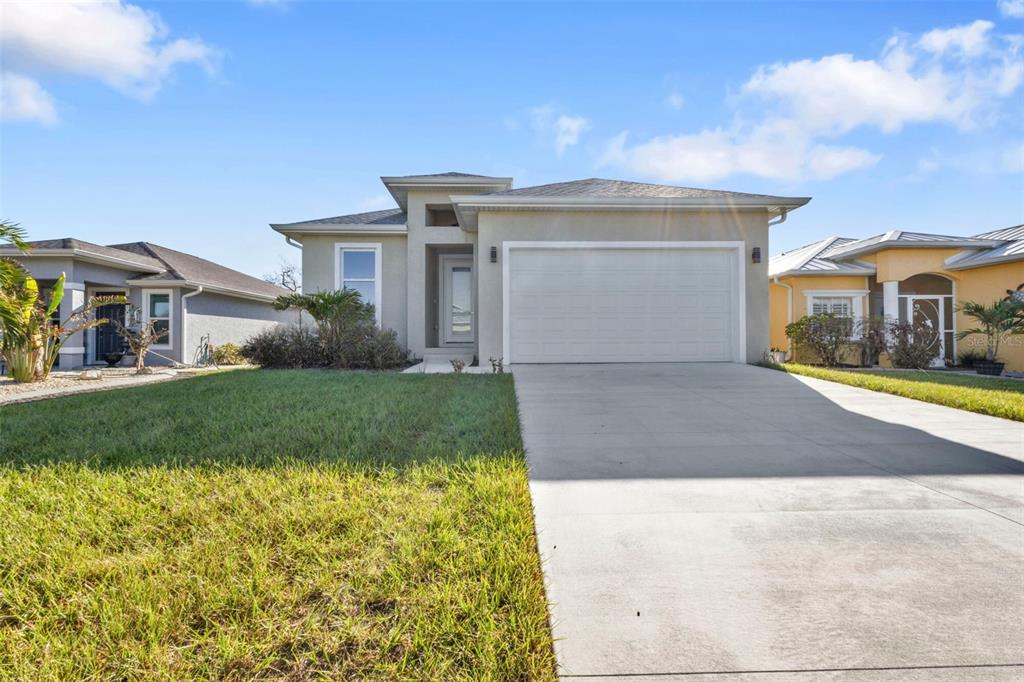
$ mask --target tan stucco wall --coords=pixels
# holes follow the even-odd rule
[[[1007,290],[1014,290],[1024,282],[1024,262],[1019,261],[968,270],[956,271],[950,274],[957,276],[959,280],[956,284],[956,299],[957,305],[967,301],[990,304],[1005,297]],[[1015,371],[1024,371],[1024,334],[1003,340],[998,359],[1007,363],[1007,369]],[[969,349],[984,352],[985,345],[983,337],[971,336],[957,342],[959,353]],[[976,327],[977,322],[957,312],[956,327],[960,330]]]
[[[766,211],[642,212],[510,212],[480,212],[477,255],[478,297],[478,356],[483,360],[502,355],[502,246],[505,241],[744,241],[747,362],[757,362],[769,345],[767,269],[768,261],[768,215]],[[760,247],[763,257],[760,264],[751,263],[750,252],[754,246]],[[499,257],[497,264],[489,262],[489,248],[498,247]]]
[[[382,286],[381,323],[383,328],[395,330],[402,346],[407,346],[407,296],[409,288],[407,277],[406,237],[393,235],[303,235],[301,239],[302,245],[303,292],[309,293],[335,289],[335,243],[381,243],[381,276]]]
[[[434,300],[428,300],[427,276],[435,277],[436,269],[427,267],[427,246],[476,244],[476,234],[466,232],[459,227],[426,226],[426,205],[450,204],[451,192],[409,190],[407,199],[408,231],[406,258],[406,266],[409,295],[406,302],[408,338],[407,346],[414,355],[421,357],[427,345],[427,326],[428,322],[427,307],[435,305]]]

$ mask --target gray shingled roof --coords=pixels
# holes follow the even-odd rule
[[[482,196],[554,197],[634,198],[720,198],[775,199],[770,195],[766,195],[727,191],[664,185],[597,178],[555,183],[489,193]]]
[[[488,180],[504,180],[505,178],[494,176],[489,176],[471,173],[455,172],[449,172],[394,176],[389,176],[395,179],[399,179],[415,181],[419,179],[434,178],[474,178]]]
[[[125,262],[125,270],[132,271],[131,264],[139,265],[139,275],[129,279],[162,281],[175,280],[246,293],[274,297],[291,292],[260,279],[195,256],[147,242],[135,242],[104,246],[72,238],[29,241],[32,250],[57,250],[76,251],[119,260]]]
[[[134,242],[110,246],[111,248],[138,254],[148,254],[163,263],[167,269],[162,273],[140,277],[135,279],[167,280],[171,279],[241,292],[273,297],[290,293],[288,290],[205,259],[148,242]]]
[[[405,225],[407,221],[407,213],[399,208],[381,210],[352,214],[288,223],[273,224],[272,227],[284,227],[346,225]]]
[[[157,268],[162,269],[166,266],[158,260],[146,254],[126,252],[111,246],[105,246],[73,238],[64,238],[60,239],[40,240],[27,242],[32,249],[43,250],[72,250],[85,252],[108,258],[114,258],[143,266],[147,268]]]

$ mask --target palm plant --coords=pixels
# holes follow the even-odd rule
[[[1024,334],[1024,304],[1008,297],[988,305],[969,301],[960,303],[959,311],[978,322],[980,326],[958,332],[957,337],[961,339],[974,334],[984,335],[986,341],[986,358],[989,363],[995,362],[998,356],[1000,343],[1006,336]]]

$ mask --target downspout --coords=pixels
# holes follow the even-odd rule
[[[791,285],[784,284],[780,281],[778,276],[774,276],[772,280],[774,284],[782,287],[787,290],[787,325],[793,322],[793,290]],[[792,358],[792,341],[787,335],[787,354],[791,360]]]
[[[181,296],[181,303],[182,317],[181,332],[182,364],[187,364],[184,356],[187,340],[187,327],[188,315],[186,305],[186,300],[203,292],[203,285],[197,285],[198,288],[194,291]]]
[[[788,216],[788,208],[780,208],[778,217],[773,223],[770,219],[768,225],[771,226],[777,225],[785,222]]]

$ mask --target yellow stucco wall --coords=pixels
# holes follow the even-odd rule
[[[780,283],[792,287],[792,320],[797,320],[807,314],[806,295],[808,291],[833,290],[868,290],[867,278],[860,276],[804,276],[780,278]],[[787,317],[788,297],[786,288],[772,281],[769,288],[770,322],[770,342],[773,347],[789,350],[789,341],[785,334],[785,328],[789,321]],[[865,300],[863,310],[867,312],[867,304]]]
[[[946,276],[955,282],[955,303],[959,306],[964,300],[989,304],[1006,296],[1006,292],[1024,284],[1024,262],[1008,263],[966,270],[948,271],[944,270],[944,261],[960,251],[954,249],[892,249],[867,256],[860,260],[876,263],[878,282],[901,281],[915,275],[929,273]],[[805,291],[810,290],[851,290],[868,288],[864,277],[838,277],[801,276],[780,278],[781,282],[793,287],[793,320],[798,319],[807,313]],[[787,302],[786,289],[771,282],[770,287],[770,335],[772,346],[788,349],[788,342],[784,330],[787,323]],[[1024,336],[1017,336],[1003,341],[999,359],[1007,363],[1007,369],[1024,372]],[[975,336],[957,342],[958,353],[971,349],[984,350],[984,341]],[[957,312],[955,329],[960,330],[976,326],[969,318]]]
[[[944,274],[957,280],[956,274],[944,272],[944,261],[962,250],[960,249],[912,249],[902,248],[881,251],[876,254],[875,262],[877,270],[876,277],[878,282],[893,281],[902,281],[914,275],[927,273]]]
[[[960,278],[956,286],[956,300],[958,305],[965,300],[988,304],[1005,297],[1007,290],[1013,290],[1024,282],[1024,262],[1020,261],[949,273]],[[998,359],[1007,363],[1007,369],[1015,371],[1024,371],[1024,334],[1003,340]],[[984,352],[984,338],[973,336],[958,341],[958,353],[969,349]],[[976,323],[961,313],[957,313],[956,325],[959,330],[975,327]]]

